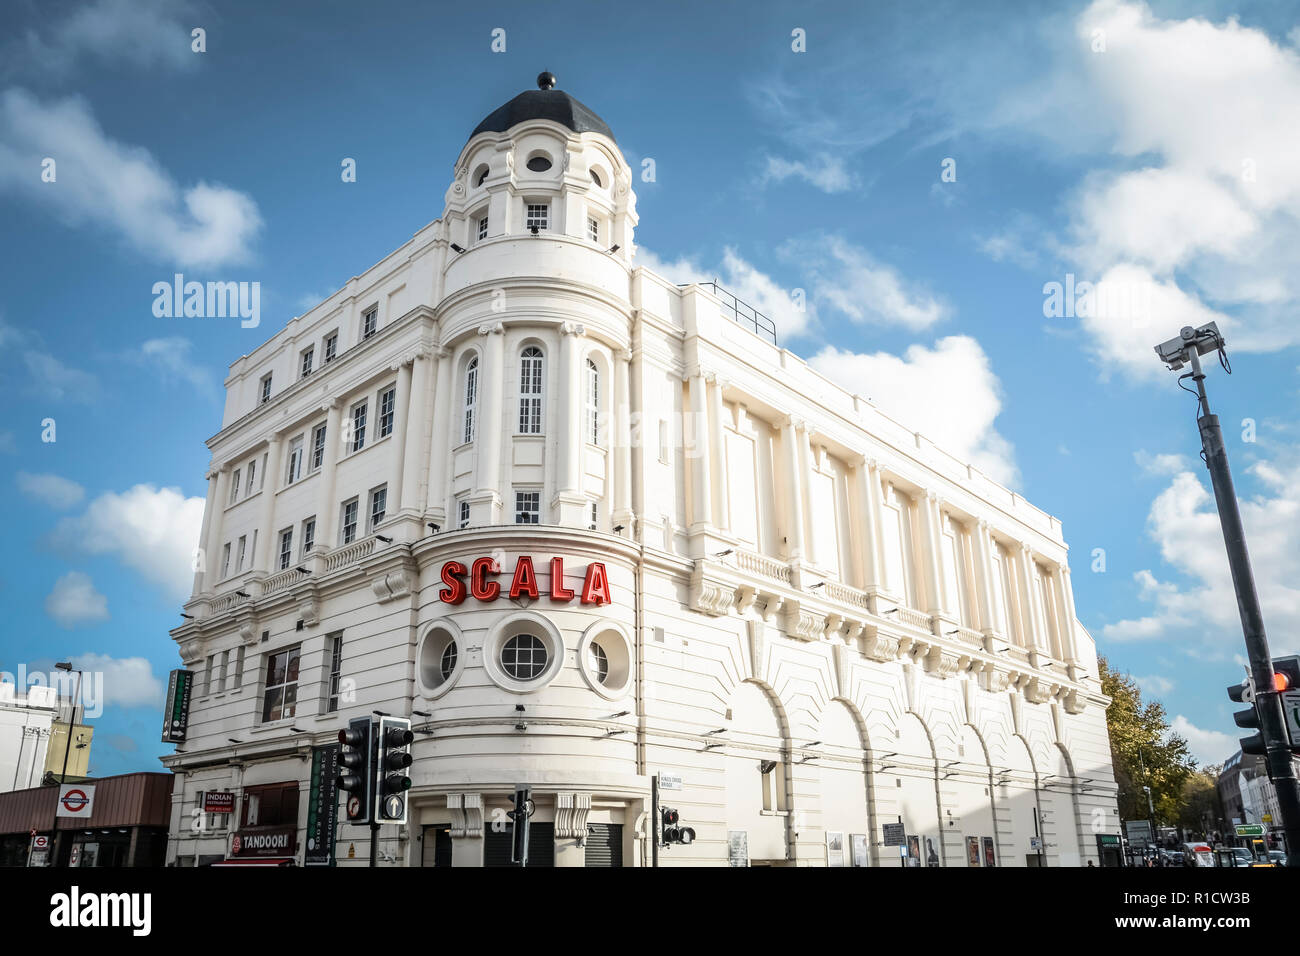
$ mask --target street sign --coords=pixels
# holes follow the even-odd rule
[[[1030,838],[1030,849],[1036,851],[1042,850],[1042,844],[1039,838],[1033,837],[1035,838]]]
[[[187,730],[194,673],[185,669],[176,669],[170,672],[169,678],[161,742],[184,742]]]
[[[682,788],[682,777],[679,775],[662,773],[658,774],[660,790],[676,790],[680,791]]]
[[[61,785],[56,813],[57,817],[90,818],[93,810],[94,785],[81,784]]]
[[[905,829],[904,824],[900,823],[887,823],[882,825],[883,835],[883,845],[888,846],[904,846],[906,842]]]
[[[1273,818],[1271,814],[1262,814],[1261,819],[1263,823],[1270,824],[1273,822]]]
[[[1300,747],[1300,690],[1289,690],[1281,695],[1284,711],[1286,718],[1286,723],[1292,747]]]
[[[1263,836],[1265,832],[1265,827],[1261,824],[1245,824],[1235,826],[1235,831],[1237,836]]]
[[[336,744],[313,748],[313,757],[307,813],[305,866],[331,866],[334,861],[334,849],[337,827],[338,793],[337,784],[340,747]]]

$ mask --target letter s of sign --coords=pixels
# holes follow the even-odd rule
[[[440,590],[439,597],[442,602],[454,605],[458,605],[463,602],[466,596],[466,587],[463,578],[467,573],[468,569],[460,562],[452,561],[444,564],[441,575],[441,579],[446,587]]]
[[[490,581],[486,578],[489,573],[494,574],[499,571],[499,567],[494,559],[490,557],[479,557],[473,562],[470,580],[470,591],[473,597],[480,601],[493,601],[500,595],[500,584],[494,580]]]

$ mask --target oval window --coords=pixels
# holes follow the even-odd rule
[[[540,155],[532,157],[528,160],[526,165],[529,170],[535,172],[544,172],[549,170],[552,166],[551,160],[545,156]]]

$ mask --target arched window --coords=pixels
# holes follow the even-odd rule
[[[524,348],[521,354],[519,390],[519,415],[518,428],[519,434],[542,434],[543,354],[540,348],[533,346]]]
[[[593,360],[588,359],[586,363],[586,386],[585,390],[586,416],[585,424],[587,441],[593,444],[599,444],[600,426],[600,394],[599,369]]]
[[[465,385],[463,442],[468,443],[474,441],[475,431],[475,412],[478,378],[478,357],[473,357],[466,368]]]

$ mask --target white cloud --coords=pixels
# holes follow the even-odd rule
[[[74,667],[88,673],[103,673],[103,680],[101,705],[115,705],[123,707],[150,707],[161,706],[165,691],[163,683],[153,674],[150,662],[142,657],[116,658],[104,654],[88,653],[70,657]]]
[[[53,539],[63,547],[89,554],[112,554],[162,588],[169,597],[184,601],[192,590],[194,551],[199,542],[205,499],[200,497],[186,498],[177,488],[160,488],[141,483],[122,493],[104,493],[91,502],[83,515],[61,519],[55,530]]]
[[[1151,475],[1170,475],[1189,470],[1189,461],[1185,456],[1177,454],[1159,453],[1150,453],[1144,449],[1134,452],[1134,458],[1140,469],[1145,473]]]
[[[147,340],[142,345],[138,354],[133,357],[160,371],[164,381],[186,383],[199,393],[209,396],[217,394],[216,381],[210,370],[194,362],[191,356],[193,345],[189,340],[182,337],[167,337]]]
[[[825,235],[788,241],[780,248],[783,258],[796,262],[811,281],[810,300],[818,310],[828,308],[864,325],[897,325],[913,331],[923,330],[948,317],[949,309],[941,300],[927,291],[908,282],[892,267],[877,261],[864,249],[838,236]]]
[[[842,158],[823,154],[810,161],[790,160],[770,155],[765,158],[765,166],[759,178],[758,186],[763,186],[770,182],[781,182],[792,177],[802,179],[820,191],[830,194],[848,191],[857,185],[856,178],[845,168]]]
[[[84,497],[84,488],[75,482],[54,474],[34,474],[21,471],[16,474],[16,482],[21,492],[28,497],[57,510],[65,510],[79,504]]]
[[[58,71],[70,69],[87,54],[107,63],[119,63],[145,68],[159,65],[182,70],[196,67],[199,55],[191,51],[191,27],[183,24],[177,15],[191,13],[189,4],[168,0],[97,0],[77,8],[67,19],[57,22],[45,37],[33,31],[26,35],[28,50],[34,64]]]
[[[1223,660],[1241,648],[1241,624],[1214,499],[1198,474],[1181,470],[1152,503],[1147,520],[1147,533],[1159,546],[1163,560],[1183,578],[1185,583],[1158,580],[1149,570],[1136,574],[1141,598],[1152,606],[1151,613],[1141,618],[1121,621],[1103,628],[1103,636],[1110,641],[1173,638],[1216,652]],[[1260,477],[1264,492],[1241,499],[1240,507],[1265,623],[1274,653],[1300,653],[1300,512],[1300,448],[1281,449],[1273,460],[1261,462],[1249,470]]]
[[[70,571],[57,580],[51,593],[45,599],[45,611],[60,627],[69,628],[110,619],[105,596],[95,589],[92,579],[82,572]]]
[[[146,149],[117,142],[106,135],[83,100],[72,98],[42,103],[25,90],[11,88],[0,95],[0,188],[24,195],[74,225],[86,222],[116,233],[143,253],[170,265],[213,266],[242,262],[250,259],[250,244],[262,225],[256,204],[248,195],[220,185],[201,182],[182,190]],[[41,181],[42,160],[48,156],[56,161],[57,181]]]
[[[1171,731],[1187,740],[1190,753],[1201,764],[1219,764],[1240,749],[1240,735],[1199,728],[1184,716],[1180,714],[1175,716],[1171,724]]]
[[[939,339],[932,349],[912,344],[902,357],[882,352],[870,354],[852,353],[828,345],[810,359],[811,366],[849,390],[867,398],[905,426],[921,432],[950,454],[974,464],[996,481],[1013,486],[1020,482],[1012,446],[993,426],[1002,406],[1001,385],[978,341],[966,336],[952,336]]]
[[[32,378],[32,386],[40,397],[55,400],[68,399],[72,401],[89,403],[94,401],[99,391],[98,381],[94,375],[66,365],[51,355],[36,351],[27,351],[22,354],[24,362]]]
[[[1159,675],[1152,675],[1144,677],[1134,677],[1141,690],[1149,696],[1162,696],[1168,694],[1174,687],[1173,681],[1166,677]]]

